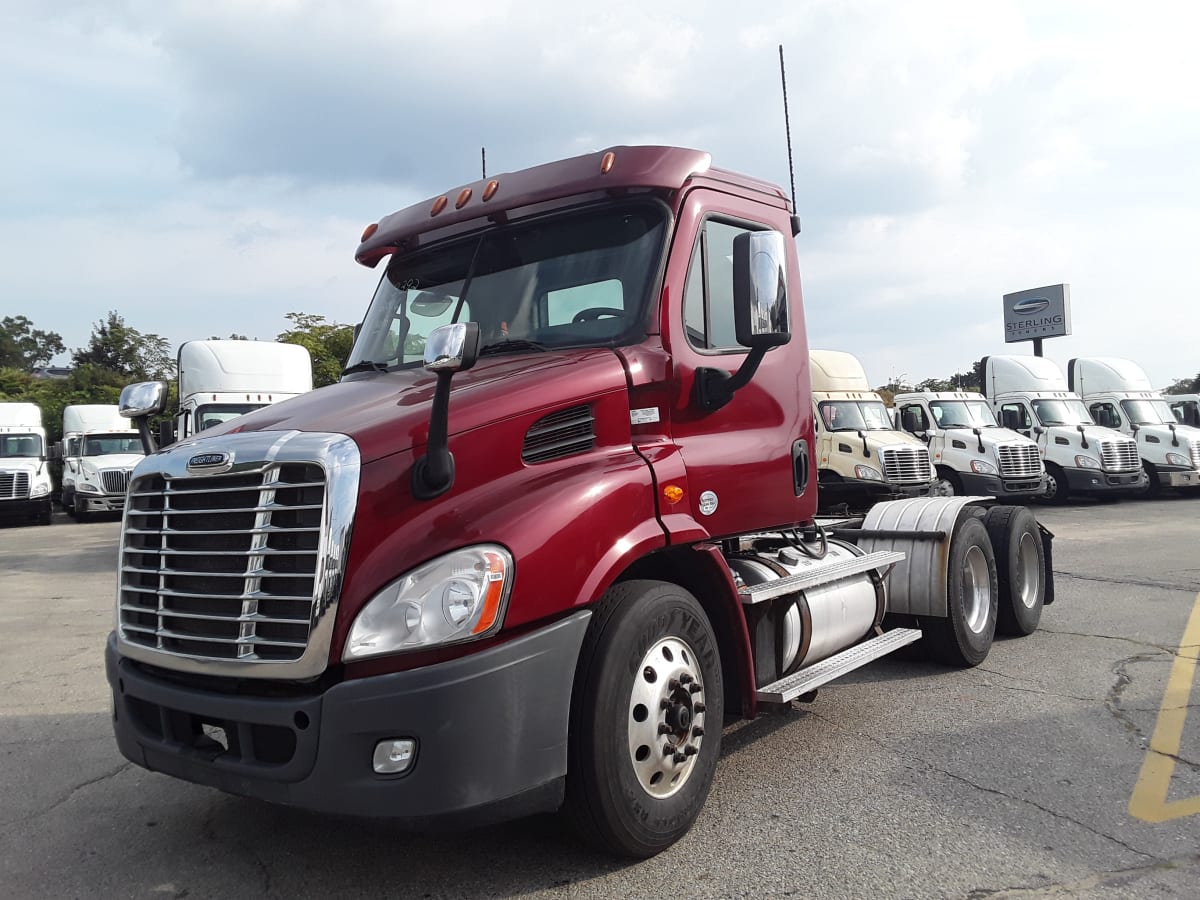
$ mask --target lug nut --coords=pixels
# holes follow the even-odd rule
[[[679,689],[681,685],[680,679],[672,678],[668,682],[668,690],[672,692]]]
[[[672,760],[676,763],[681,763],[687,760],[687,756],[684,752],[675,752]]]
[[[696,737],[700,737],[704,735],[704,729],[699,726],[695,726],[692,730],[692,734]]]
[[[672,706],[671,700],[667,698],[663,698],[660,702],[660,708],[664,710],[669,710]]]
[[[687,745],[684,749],[683,754],[685,757],[689,756],[693,756],[698,753],[698,749],[693,745]],[[676,754],[677,760],[680,754]]]
[[[693,709],[695,713],[704,713],[706,710],[706,705],[702,702],[698,702],[694,704]]]
[[[679,677],[679,684],[686,685],[690,683],[694,680],[690,674],[686,673],[682,673]]]
[[[689,693],[694,694],[698,693],[702,691],[702,686],[697,683],[693,683],[688,686]]]
[[[672,728],[665,723],[660,723],[658,726],[658,734],[661,735],[672,734]]]
[[[674,753],[674,749],[671,744],[668,743],[663,745],[662,751],[664,756],[670,756]]]

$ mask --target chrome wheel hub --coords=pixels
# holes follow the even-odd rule
[[[698,661],[692,648],[679,637],[667,637],[654,644],[644,656],[635,676],[628,712],[628,741],[630,757],[638,782],[647,794],[658,799],[670,797],[682,787],[695,767],[704,732],[705,707],[703,683]]]

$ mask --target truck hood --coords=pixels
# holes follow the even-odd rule
[[[1016,432],[1005,428],[990,427],[980,429],[983,444],[985,448],[1003,444],[1026,443],[1031,440]],[[968,443],[968,448],[973,447],[978,451],[978,439],[971,428],[950,428],[945,431],[947,441],[954,439]]]
[[[1147,438],[1152,436],[1158,438],[1158,447],[1162,448],[1163,452],[1179,452],[1187,454],[1189,442],[1200,444],[1200,429],[1191,426],[1181,425],[1174,425],[1175,430],[1173,435],[1170,425],[1144,425],[1139,427],[1136,438],[1139,446],[1147,444]],[[1178,439],[1179,446],[1175,447],[1172,443],[1172,439]]]
[[[1095,425],[1085,425],[1083,433],[1089,445],[1104,441],[1117,441],[1122,442],[1132,440],[1130,437],[1112,429]],[[1065,438],[1070,441],[1071,446],[1081,448],[1081,434],[1077,427],[1064,425],[1044,426],[1044,434],[1051,440],[1058,437]]]
[[[356,440],[362,464],[427,443],[428,425],[437,377],[421,368],[361,375],[278,403],[205,430],[196,440],[205,444],[225,434],[265,430],[343,433]],[[469,431],[518,415],[574,403],[605,392],[627,389],[626,373],[616,353],[608,348],[589,348],[516,355],[485,356],[471,369],[453,376],[449,405],[449,436]]]
[[[31,475],[38,474],[39,466],[44,473],[46,464],[35,458],[13,457],[0,458],[0,471],[9,472],[29,472]]]
[[[108,454],[100,456],[81,457],[82,463],[93,469],[98,470],[124,469],[131,470],[144,458],[144,454]]]

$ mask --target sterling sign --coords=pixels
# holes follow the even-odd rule
[[[1018,342],[1071,334],[1070,291],[1068,284],[1059,284],[1003,295],[1005,334],[1005,343]]]

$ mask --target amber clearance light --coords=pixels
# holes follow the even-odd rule
[[[482,194],[482,200],[485,202],[489,201],[494,196],[498,189],[499,185],[498,180],[491,180],[486,186]]]
[[[470,199],[473,191],[469,188],[464,188],[459,194],[456,201],[455,206],[456,209],[462,209]]]
[[[609,151],[603,155],[600,168],[601,174],[608,174],[613,167],[615,160],[615,152]]]
[[[365,242],[376,233],[379,227],[378,223],[372,223],[365,227],[361,237],[360,242]]]
[[[431,209],[430,214],[431,217],[436,216],[444,210],[448,203],[448,198],[444,195],[437,198],[434,202]]]

